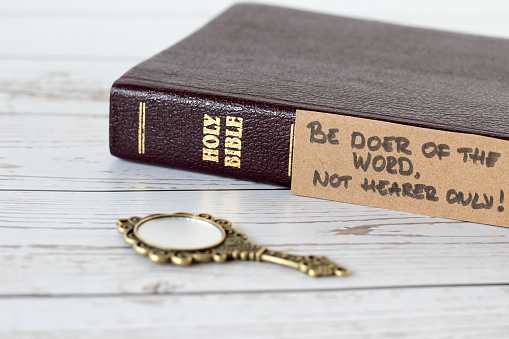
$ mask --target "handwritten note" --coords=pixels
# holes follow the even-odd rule
[[[292,173],[292,194],[373,206],[501,226],[509,227],[509,206],[505,195],[509,193],[509,141],[469,134],[449,132],[331,114],[298,110],[297,113]]]

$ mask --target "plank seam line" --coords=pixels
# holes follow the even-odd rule
[[[134,192],[184,192],[189,191],[198,192],[203,191],[205,192],[210,191],[214,192],[219,191],[285,191],[285,190],[289,192],[290,188],[283,187],[281,188],[242,188],[220,189],[178,189],[156,190],[158,189],[150,190],[61,190],[39,189],[0,189],[0,192],[60,192],[65,193],[69,192],[74,193],[120,193],[125,192],[129,193]]]
[[[59,299],[72,298],[128,298],[174,296],[193,296],[216,295],[258,294],[272,294],[313,293],[347,292],[364,291],[368,291],[406,289],[418,289],[457,288],[497,287],[509,287],[509,283],[480,283],[478,284],[448,284],[426,285],[412,285],[390,286],[366,287],[329,288],[323,289],[312,289],[278,290],[250,290],[228,291],[214,291],[159,293],[124,293],[114,294],[108,293],[74,294],[41,294],[37,295],[27,294],[14,294],[10,295],[4,294],[0,294],[0,299],[32,298],[36,299],[51,298]]]

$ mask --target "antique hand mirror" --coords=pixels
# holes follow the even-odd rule
[[[194,262],[224,262],[229,259],[265,261],[297,269],[314,277],[335,275],[340,276],[348,275],[349,271],[345,268],[338,266],[325,257],[293,255],[269,250],[262,246],[247,241],[247,237],[233,229],[230,221],[223,219],[216,219],[207,214],[200,214],[176,213],[171,215],[159,214],[150,215],[144,218],[136,217],[117,220],[118,231],[123,234],[125,242],[133,246],[137,253],[148,256],[154,262],[171,262],[178,265],[189,265]]]

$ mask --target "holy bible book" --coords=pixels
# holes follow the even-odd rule
[[[310,172],[298,180],[307,180],[311,189],[357,187],[374,196],[406,197],[411,204],[421,199],[430,204],[436,199],[475,209],[504,210],[504,186],[486,192],[429,182],[440,176],[456,177],[457,171],[463,171],[467,178],[492,177],[505,183],[509,182],[503,171],[507,155],[503,151],[509,140],[509,40],[423,29],[255,4],[240,4],[232,7],[186,39],[133,67],[112,85],[110,107],[110,152],[120,158],[250,180],[295,187],[295,171],[307,166]],[[346,163],[363,176],[356,182],[349,170],[310,168],[323,161],[307,159],[322,151],[305,148],[305,141],[317,147],[324,144],[333,148],[324,156],[340,163]],[[324,123],[316,119],[299,123],[299,115],[305,117],[314,112],[333,119]],[[371,204],[368,194],[360,193],[356,202]],[[488,144],[474,144],[468,137],[482,138]],[[346,152],[335,154],[333,147],[344,147]],[[424,139],[412,140],[414,133],[421,133]],[[391,126],[407,128],[402,131],[393,130]],[[395,207],[389,203],[374,206]]]

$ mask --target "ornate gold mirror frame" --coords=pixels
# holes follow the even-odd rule
[[[148,256],[152,261],[161,263],[168,262],[178,265],[189,265],[195,262],[224,262],[230,259],[252,260],[269,262],[296,269],[313,277],[326,276],[344,276],[349,274],[348,269],[335,264],[326,257],[293,255],[269,250],[262,246],[249,242],[246,235],[238,232],[231,227],[231,222],[224,219],[216,219],[208,214],[174,213],[176,214],[154,214],[144,218],[136,217],[117,220],[118,231],[123,234],[125,242],[132,246],[137,253]]]

